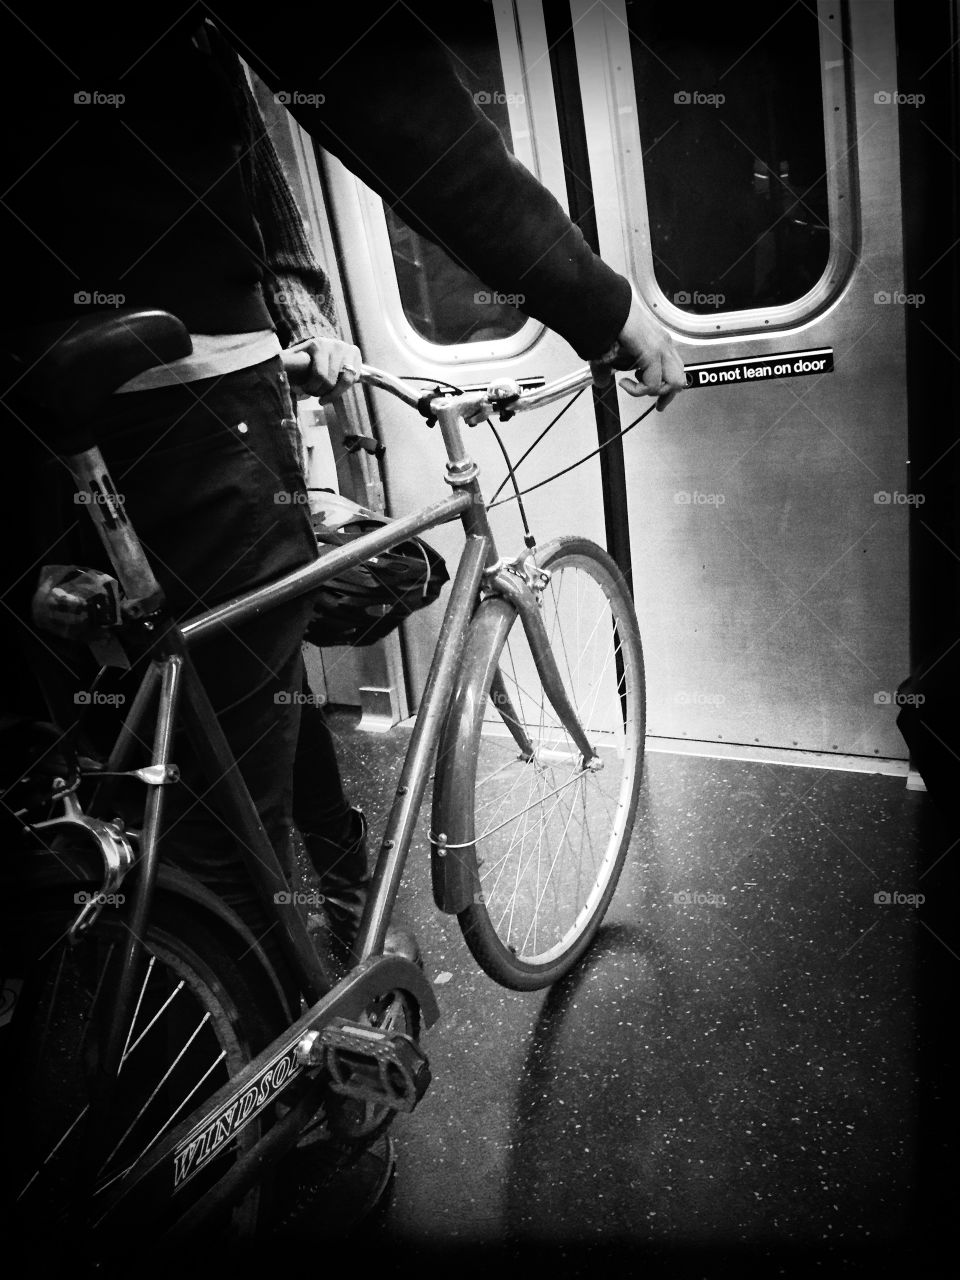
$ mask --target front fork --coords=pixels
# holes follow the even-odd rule
[[[564,686],[541,615],[540,597],[551,576],[537,565],[530,551],[512,561],[499,561],[478,478],[479,468],[464,446],[462,434],[464,423],[457,398],[448,398],[438,404],[437,418],[448,456],[446,478],[451,487],[471,494],[473,502],[462,518],[465,534],[485,537],[488,541],[488,558],[484,575],[487,593],[505,598],[513,605],[519,614],[547,696],[557,715],[581,753],[585,764],[596,759],[596,754],[589,742]],[[501,715],[525,758],[532,759],[534,748],[514,708],[501,675],[498,669],[491,683],[491,692]],[[528,547],[534,542],[530,536]]]
[[[498,569],[492,577],[492,593],[510,601],[517,609],[546,694],[559,719],[580,751],[585,763],[593,759],[597,754],[589,741],[566,691],[545,627],[539,602],[540,594],[549,581],[549,572],[530,565],[522,575],[514,564]],[[501,673],[498,667],[491,683],[491,698],[526,759],[532,758],[535,750],[514,708]],[[538,576],[538,581],[530,582],[531,572]]]

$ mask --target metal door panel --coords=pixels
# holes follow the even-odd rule
[[[831,375],[690,390],[664,415],[653,415],[625,441],[634,578],[649,676],[649,729],[653,735],[899,758],[907,754],[894,722],[893,694],[908,670],[906,448],[903,306],[874,302],[874,295],[903,287],[897,111],[873,95],[896,87],[892,5],[851,3],[846,75],[853,86],[854,174],[859,190],[859,243],[846,284],[823,311],[777,330],[706,338],[703,332],[675,334],[687,364],[832,346],[837,368]],[[574,4],[583,99],[603,256],[637,281],[649,248],[635,174],[641,163],[632,80],[622,73],[630,61],[624,14],[617,5]],[[621,397],[625,423],[636,413],[637,401]],[[877,493],[900,494],[888,503],[874,501]]]

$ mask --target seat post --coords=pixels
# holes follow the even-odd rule
[[[125,497],[117,491],[98,446],[94,446],[80,453],[69,456],[65,460],[75,479],[79,502],[88,508],[125,595],[124,610],[130,617],[141,618],[157,612],[164,605],[164,596],[125,509]]]

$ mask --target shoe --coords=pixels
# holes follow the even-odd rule
[[[371,879],[367,873],[367,822],[361,810],[353,808],[350,815],[351,829],[344,843],[335,843],[328,837],[314,833],[302,833],[304,844],[320,880],[320,890],[324,898],[323,908],[333,953],[342,964],[350,967],[358,958],[353,951],[370,888]],[[410,930],[400,926],[390,925],[387,929],[384,942],[384,953],[398,956],[422,967],[422,957],[416,937]]]
[[[358,958],[353,951],[353,945],[358,935],[363,912],[369,893],[370,879],[347,884],[337,877],[330,876],[321,881],[321,890],[324,896],[324,910],[328,921],[333,947],[338,959],[349,964],[355,963]],[[384,940],[384,953],[398,956],[422,967],[422,957],[418,942],[412,931],[401,926],[388,925]]]

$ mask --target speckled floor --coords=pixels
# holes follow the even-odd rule
[[[817,1274],[887,1260],[907,1242],[918,1265],[940,1180],[924,1178],[918,1134],[937,1098],[937,1077],[926,1058],[934,1048],[942,960],[956,973],[952,947],[912,904],[877,901],[876,894],[912,894],[939,884],[952,838],[931,814],[927,796],[905,790],[904,779],[650,753],[632,852],[599,939],[578,972],[549,992],[518,994],[499,989],[475,967],[455,923],[433,907],[425,836],[412,851],[398,911],[416,930],[441,1004],[441,1020],[424,1039],[435,1080],[417,1111],[393,1125],[399,1166],[391,1201],[365,1237],[393,1267],[403,1260],[427,1269],[448,1259],[491,1273],[591,1274],[607,1261],[663,1265],[670,1274],[728,1274],[750,1259],[766,1274]],[[345,779],[379,835],[408,735],[361,735],[341,716],[335,722]],[[921,980],[929,970],[926,1006],[918,998],[918,956]]]

